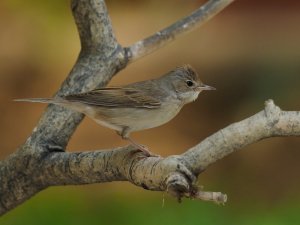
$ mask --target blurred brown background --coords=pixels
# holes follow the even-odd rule
[[[265,100],[272,98],[283,110],[300,110],[299,96],[300,66],[300,3],[296,1],[264,0],[238,0],[201,28],[178,39],[170,45],[130,65],[113,79],[110,85],[119,85],[156,77],[179,65],[190,64],[200,73],[203,81],[208,84],[216,87],[218,91],[201,94],[197,101],[185,107],[175,119],[161,127],[132,134],[134,139],[147,146],[154,152],[161,155],[180,154],[216,131],[232,123],[250,116],[263,109]],[[0,134],[0,156],[3,160],[27,139],[43,111],[46,105],[12,102],[15,98],[52,96],[68,74],[79,52],[79,40],[69,7],[69,1],[1,0],[0,5]],[[280,206],[300,208],[300,181],[299,177],[300,165],[299,138],[272,138],[252,145],[216,163],[200,176],[200,182],[207,190],[211,189],[226,192],[229,196],[229,210],[244,206],[255,207],[259,206],[268,211]],[[107,3],[116,35],[122,45],[127,46],[161,29],[199,7],[205,1],[187,0],[164,0],[124,1],[108,0]],[[111,148],[129,144],[118,137],[114,131],[101,127],[87,118],[79,126],[68,146],[69,151]],[[117,193],[125,187],[126,192],[138,192],[141,196],[161,199],[161,195],[147,192],[124,183],[114,183],[97,185],[80,188],[80,193],[92,190],[99,195],[109,187]],[[70,189],[66,187],[58,190],[61,194]]]

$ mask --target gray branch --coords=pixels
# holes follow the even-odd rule
[[[1,176],[5,173],[19,180],[10,180],[4,179],[5,185],[1,184],[2,192],[6,194],[1,197],[9,196],[8,192],[18,189],[19,193],[14,193],[16,197],[25,195],[27,198],[29,193],[32,195],[45,188],[53,185],[86,184],[116,181],[128,181],[147,190],[160,191],[167,191],[179,199],[186,197],[196,198],[213,201],[217,203],[226,203],[226,195],[218,192],[204,192],[195,185],[195,181],[201,172],[217,160],[222,158],[250,144],[265,138],[280,136],[300,136],[300,112],[294,112],[282,111],[269,99],[264,110],[242,121],[233,124],[217,132],[183,154],[176,156],[170,156],[166,158],[152,157],[146,157],[131,146],[120,148],[98,151],[72,153],[60,152],[46,152],[40,155],[38,165],[35,160],[32,162],[31,156],[17,152],[18,157],[9,157],[1,166]],[[13,201],[7,202],[1,201],[1,212],[3,213],[9,210]],[[8,168],[12,168],[13,171],[4,171]]]
[[[146,157],[131,146],[109,150],[72,153],[68,153],[64,150],[71,136],[84,116],[59,106],[49,105],[32,134],[16,152],[0,163],[0,214],[3,214],[20,204],[47,187],[55,185],[84,184],[115,181],[127,181],[149,190],[160,191],[166,191],[180,199],[184,197],[190,197],[222,203],[226,202],[226,195],[218,192],[205,192],[195,185],[197,178],[202,171],[217,160],[245,146],[265,138],[277,136],[300,136],[300,112],[289,112],[281,111],[272,101],[268,101],[264,110],[240,122],[231,125],[217,132],[181,155],[164,158],[156,157]],[[128,48],[124,48],[118,44],[114,35],[104,0],[72,0],[72,9],[79,32],[82,48],[77,61],[74,67],[56,95],[62,95],[90,90],[100,86],[105,86],[118,71],[126,67],[128,63],[154,51],[173,40],[180,34],[184,33],[202,24],[234,0],[212,0],[188,17],[181,20],[157,34],[135,44]]]
[[[165,28],[157,32],[151,36],[137,42],[130,46],[126,48],[126,51],[128,56],[129,62],[132,62],[155,51],[169,43],[173,41],[179,36],[195,29],[202,25],[221,11],[227,6],[235,0],[210,0],[205,4],[201,7],[188,16]]]
[[[45,186],[71,184],[80,184],[117,181],[129,181],[148,190],[163,191],[170,190],[170,186],[173,192],[178,196],[191,196],[196,195],[199,190],[195,190],[194,183],[199,174],[211,164],[237,150],[265,138],[281,136],[300,136],[300,112],[295,112],[281,111],[279,107],[275,106],[272,100],[267,101],[264,110],[242,121],[233,124],[215,133],[181,155],[174,156],[170,156],[166,158],[154,157],[145,157],[143,153],[139,153],[131,146],[100,151],[95,151],[75,153],[66,153],[62,152],[49,154],[41,166],[40,174],[41,172],[40,182]]]
[[[32,134],[18,150],[1,163],[0,168],[0,215],[28,199],[36,193],[46,187],[40,182],[38,177],[43,175],[38,173],[42,166],[43,162],[52,152],[63,151],[76,128],[83,118],[82,114],[71,111],[61,107],[50,104],[37,125],[33,130]],[[126,59],[123,48],[119,45],[115,38],[104,0],[72,0],[72,10],[77,26],[80,37],[82,48],[75,64],[69,75],[62,85],[56,95],[65,95],[71,93],[77,93],[93,89],[97,87],[105,86],[118,71],[126,66]]]

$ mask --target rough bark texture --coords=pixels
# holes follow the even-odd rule
[[[46,111],[42,116],[37,126],[31,135],[21,147],[16,152],[1,163],[0,172],[0,212],[1,214],[23,202],[39,191],[46,187],[41,180],[43,176],[40,172],[43,166],[43,162],[54,152],[61,151],[63,152],[71,136],[82,119],[84,115],[50,104]],[[107,11],[105,2],[101,0],[72,0],[72,10],[77,25],[82,47],[77,61],[69,75],[62,85],[56,95],[65,95],[71,93],[77,93],[93,89],[100,86],[104,86],[109,82],[113,75],[126,66],[127,62],[123,49],[118,43],[115,38]]]
[[[64,150],[71,136],[84,116],[58,106],[49,105],[32,134],[16,152],[0,163],[0,215],[5,213],[47,187],[54,185],[83,184],[114,181],[129,181],[146,189],[160,191],[167,191],[179,199],[183,197],[191,197],[223,203],[226,201],[226,195],[216,192],[204,192],[198,189],[195,185],[196,178],[202,171],[217,160],[247,145],[268,137],[300,135],[300,112],[289,112],[281,111],[271,100],[266,103],[265,109],[251,117],[222,129],[181,155],[164,158],[156,157],[146,157],[131,146],[109,150],[73,153],[68,153]],[[97,87],[106,85],[115,74],[129,63],[153,51],[175,39],[177,35],[186,32],[203,23],[234,0],[211,0],[194,13],[160,32],[127,48],[121,47],[115,38],[104,0],[72,0],[72,9],[80,36],[82,48],[77,61],[74,67],[56,95],[62,95],[90,90]]]

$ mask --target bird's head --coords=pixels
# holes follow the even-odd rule
[[[200,79],[199,76],[195,70],[189,65],[183,65],[185,66],[178,67],[170,73],[170,74],[172,78],[172,84],[179,99],[180,99],[185,102],[183,103],[188,103],[196,100],[200,92],[206,90],[216,90],[215,88],[204,84]]]

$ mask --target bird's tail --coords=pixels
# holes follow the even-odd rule
[[[59,99],[49,98],[25,98],[23,99],[14,99],[14,101],[21,102],[28,102],[43,103],[56,103],[56,104],[60,102]]]

